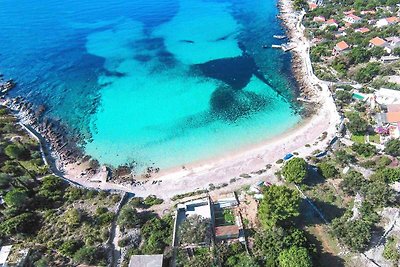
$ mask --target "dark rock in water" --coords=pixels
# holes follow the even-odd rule
[[[188,43],[192,44],[196,43],[194,41],[190,40],[180,40],[180,42]]]
[[[137,55],[133,58],[136,60],[140,62],[148,62],[153,58],[149,55]]]
[[[132,45],[135,49],[139,48],[137,47],[142,48],[146,50],[155,50],[164,48],[164,39],[162,38],[146,38],[144,39],[138,40],[132,43]]]
[[[231,33],[229,34],[228,34],[219,38],[218,38],[215,40],[216,42],[225,40],[230,37],[230,36],[234,34],[235,33]]]
[[[157,53],[158,60],[165,65],[171,67],[175,66],[177,61],[176,60],[173,54],[165,50],[162,50]]]
[[[220,80],[224,82],[229,85],[236,90],[244,89],[249,82],[253,74],[258,71],[256,64],[253,58],[247,55],[243,55],[238,57],[213,60],[202,64],[196,65],[201,71],[205,76]]]
[[[40,105],[37,110],[35,114],[35,116],[39,118],[40,117],[41,117],[46,110],[46,106],[44,105]]]
[[[104,70],[105,75],[109,76],[113,76],[119,78],[120,78],[127,76],[123,73],[116,71],[114,71]]]
[[[228,86],[223,86],[214,91],[211,97],[210,102],[210,106],[212,114],[218,118],[230,121],[234,121],[238,119],[249,115],[254,112],[257,112],[266,108],[269,104],[269,100],[255,93],[239,90],[235,90]]]

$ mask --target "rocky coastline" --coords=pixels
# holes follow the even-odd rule
[[[285,30],[287,37],[290,41],[298,44],[302,42],[301,38],[305,38],[303,32],[299,32],[298,25],[301,29],[302,25],[301,22],[302,18],[302,14],[294,9],[293,4],[291,0],[278,0],[277,6],[279,10],[279,14],[278,18],[282,21],[282,24]],[[316,96],[316,92],[315,87],[310,82],[309,76],[307,72],[304,60],[304,56],[296,49],[291,50],[292,56],[292,72],[297,82],[301,98],[308,100],[313,100]],[[316,105],[306,105],[309,115],[314,114],[316,110]]]
[[[152,166],[145,169],[144,173],[138,175],[134,175],[134,163],[119,166],[115,168],[108,166],[100,166],[98,161],[85,154],[83,148],[79,146],[79,137],[75,137],[68,134],[68,129],[60,121],[49,118],[44,115],[46,109],[44,105],[35,106],[23,97],[19,96],[14,98],[10,97],[2,96],[0,100],[0,104],[14,112],[19,121],[38,137],[42,141],[44,148],[44,156],[49,163],[50,167],[55,174],[62,176],[67,175],[70,169],[77,169],[77,165],[81,171],[77,175],[86,180],[90,180],[96,176],[100,176],[105,177],[105,180],[118,184],[130,184],[137,180],[134,178],[148,179],[159,172],[159,168]]]
[[[48,118],[43,115],[45,111],[45,107],[41,105],[37,108],[31,103],[22,97],[21,96],[13,98],[8,97],[2,99],[2,104],[14,112],[21,123],[30,127],[40,135],[46,142],[49,149],[48,153],[51,153],[51,156],[55,157],[57,164],[61,165],[74,163],[85,159],[85,156],[81,148],[77,146],[75,140],[67,135],[67,129],[58,121]]]

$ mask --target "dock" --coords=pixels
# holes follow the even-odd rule
[[[297,44],[292,42],[291,42],[281,45],[283,51],[286,52],[291,50],[297,47]]]

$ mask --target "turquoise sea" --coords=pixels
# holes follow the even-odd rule
[[[178,166],[228,153],[278,135],[292,127],[300,120],[299,107],[293,104],[297,94],[295,81],[291,72],[291,54],[263,47],[282,42],[271,38],[275,34],[285,34],[278,18],[277,0],[150,0],[144,1],[100,0],[40,0],[1,0],[0,12],[0,72],[19,81],[19,86],[12,92],[13,96],[22,95],[36,105],[45,104],[47,108],[46,116],[59,120],[68,127],[70,134],[78,137],[85,152],[103,163],[117,165],[135,162],[139,169],[149,166],[165,168]]]

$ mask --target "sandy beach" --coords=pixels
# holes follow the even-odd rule
[[[104,189],[113,189],[131,192],[138,196],[156,195],[167,200],[175,195],[208,188],[210,184],[219,185],[225,183],[229,185],[220,190],[232,190],[247,184],[252,184],[262,179],[266,179],[272,182],[276,182],[273,174],[279,169],[281,165],[274,163],[288,153],[297,152],[300,157],[306,157],[316,150],[324,151],[329,143],[335,136],[340,119],[327,83],[319,80],[313,73],[309,56],[309,43],[303,35],[301,21],[303,14],[294,11],[290,0],[281,0],[279,4],[281,16],[291,42],[296,42],[296,48],[292,51],[294,56],[294,69],[302,91],[302,95],[306,95],[316,108],[316,113],[309,118],[305,119],[295,127],[283,134],[259,144],[236,151],[226,156],[207,160],[186,165],[184,169],[182,167],[160,172],[149,181],[139,186],[121,185],[108,182],[95,183],[88,181],[90,177],[80,176],[84,166],[72,164],[64,166],[66,178],[86,186]],[[232,178],[237,178],[242,174],[251,174],[251,178],[241,178],[235,182],[230,184]],[[254,173],[264,168],[268,164],[272,164],[271,168],[261,174]],[[322,135],[327,135],[324,139],[320,141]]]

